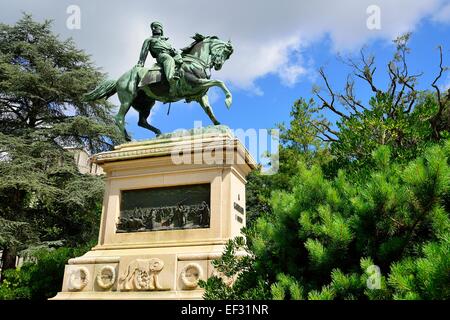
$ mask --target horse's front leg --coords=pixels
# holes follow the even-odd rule
[[[215,117],[211,107],[209,103],[209,100],[207,94],[204,94],[198,101],[199,103],[207,114],[211,120],[214,124],[215,125],[220,125],[220,123]]]
[[[202,79],[198,79],[198,82],[202,88],[207,89],[208,89],[214,86],[221,88],[225,95],[226,99],[225,98],[225,103],[228,109],[229,109],[232,103],[232,94],[223,81],[219,80],[211,79],[212,80]]]
[[[232,95],[230,91],[227,87],[223,81],[219,80],[212,80],[215,81],[217,83],[216,85],[221,88],[225,95],[226,99],[225,98],[225,103],[228,109],[231,107],[232,101]]]

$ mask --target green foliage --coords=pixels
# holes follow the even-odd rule
[[[61,246],[62,242],[67,246],[77,246],[87,242],[96,236],[103,191],[103,180],[99,177],[80,174],[74,162],[74,155],[68,148],[84,149],[91,153],[110,150],[113,144],[123,141],[110,113],[113,106],[103,101],[96,103],[85,103],[81,97],[105,77],[94,67],[88,55],[77,48],[72,40],[62,40],[51,32],[51,22],[36,23],[28,14],[14,25],[0,24],[0,236],[0,247],[3,251],[3,273],[14,267],[15,255],[32,254],[38,248]]]
[[[333,299],[449,299],[450,253],[449,246],[450,220],[447,207],[450,194],[450,139],[444,143],[427,148],[422,155],[407,163],[392,160],[390,148],[384,145],[372,153],[373,169],[364,171],[358,180],[341,169],[334,179],[326,179],[319,165],[308,167],[301,161],[298,166],[298,173],[293,179],[292,191],[274,191],[271,200],[272,214],[259,217],[251,230],[247,230],[247,250],[251,257],[238,263],[234,257],[236,244],[230,243],[223,257],[215,266],[229,277],[238,277],[234,286],[221,285],[222,295],[217,295],[216,287],[222,282],[217,278],[207,283],[205,298],[233,299],[250,297],[260,299],[269,296],[274,299],[308,299],[312,300]],[[379,287],[368,287],[367,283],[374,280],[374,273],[370,271],[373,265],[380,267]]]
[[[308,300],[332,300],[335,296],[335,294],[333,290],[330,286],[324,286],[320,291],[316,290],[313,290],[308,293]]]
[[[272,191],[281,190],[292,190],[292,177],[296,175],[297,171],[297,162],[302,161],[308,166],[314,163],[328,164],[331,161],[329,151],[316,136],[318,131],[313,125],[308,122],[312,120],[313,114],[313,101],[307,101],[300,99],[294,103],[291,113],[292,120],[288,129],[284,124],[278,124],[282,146],[279,150],[279,165],[278,172],[273,175],[264,175],[258,170],[252,171],[247,178],[246,194],[247,218],[247,226],[252,227],[257,218],[263,214],[270,215],[272,210],[270,203]]]
[[[227,244],[222,257],[213,261],[213,265],[217,271],[214,275],[210,277],[207,281],[199,280],[199,286],[205,289],[204,298],[210,300],[241,300],[268,299],[271,297],[270,292],[263,277],[257,272],[258,267],[255,264],[254,256],[248,252],[248,247],[241,236],[231,240]]]
[[[390,271],[388,282],[394,288],[393,299],[404,299],[408,300],[425,299],[450,299],[450,259],[449,255],[450,249],[450,242],[447,232],[447,237],[437,242],[433,242],[426,244],[421,247],[421,258],[415,259],[409,257],[393,264]]]
[[[80,125],[72,126],[77,131],[61,130],[63,126],[80,120],[77,116],[85,117],[86,121],[90,119],[96,119],[92,123],[105,124],[103,130],[109,132],[109,139],[119,137],[114,132],[114,127],[109,112],[112,106],[103,102],[99,104],[90,104],[82,102],[82,95],[103,79],[103,75],[94,68],[89,56],[81,50],[77,49],[72,39],[61,40],[51,32],[51,21],[40,23],[33,21],[30,15],[24,15],[22,19],[15,25],[0,24],[0,90],[1,132],[8,133],[22,134],[31,129],[37,130],[55,138],[68,139],[94,149],[104,149],[108,139],[94,131],[83,130],[90,127]]]
[[[394,157],[400,159],[411,160],[428,145],[432,137],[432,128],[429,123],[423,120],[437,112],[437,104],[433,94],[424,91],[418,97],[414,108],[409,112],[405,112],[397,106],[398,110],[393,110],[395,102],[388,93],[379,93],[369,101],[370,109],[353,115],[347,119],[343,119],[338,125],[339,129],[338,137],[339,141],[331,145],[332,151],[336,158],[336,162],[354,169],[364,166],[374,160],[370,155],[381,145],[390,146]]]
[[[449,246],[450,224],[450,143],[449,136],[450,92],[442,93],[436,84],[440,76],[431,84],[436,92],[415,90],[419,76],[409,74],[406,58],[409,33],[395,40],[396,51],[387,68],[391,82],[385,92],[375,85],[374,76],[376,67],[374,57],[367,57],[361,51],[362,63],[349,61],[357,78],[368,85],[374,94],[366,105],[355,97],[353,77],[348,78],[344,94],[338,93],[332,89],[323,69],[319,70],[331,100],[327,101],[316,87],[313,92],[318,99],[312,100],[299,99],[292,107],[290,126],[281,125],[280,171],[274,176],[263,176],[253,172],[249,179],[248,213],[251,212],[249,227],[246,231],[246,250],[250,256],[240,268],[227,275],[237,277],[235,285],[227,286],[218,278],[207,282],[205,298],[237,299],[242,298],[264,299],[268,297],[275,299],[345,300],[364,299],[448,299],[450,287],[449,274],[450,253]],[[323,116],[322,109],[332,113],[339,119],[333,124]],[[223,269],[235,265],[229,251],[227,259],[221,261]],[[441,59],[441,75],[445,72]]]
[[[283,300],[289,298],[293,300],[303,300],[303,290],[300,284],[296,280],[295,278],[288,276],[284,274],[278,274],[277,277],[277,281],[271,285],[271,293],[274,300]]]
[[[271,209],[269,200],[274,183],[268,176],[261,174],[259,170],[254,170],[247,176],[246,195],[246,204],[247,208],[246,213],[246,220],[247,226],[251,227],[258,217],[263,213],[270,213]]]
[[[91,247],[86,246],[77,248],[62,247],[51,251],[42,249],[34,253],[33,261],[25,262],[20,268],[10,269],[5,272],[5,277],[0,286],[0,300],[25,299],[42,300],[54,297],[61,289],[61,284],[63,280],[64,270],[65,265],[69,259],[83,254]]]

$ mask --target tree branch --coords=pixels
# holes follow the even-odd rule
[[[448,102],[450,98],[450,94],[447,94],[445,101],[442,101],[442,97],[441,92],[438,85],[437,84],[438,80],[442,77],[443,73],[447,70],[443,65],[443,58],[442,47],[440,46],[438,47],[439,51],[440,60],[439,65],[439,73],[434,80],[432,84],[432,86],[435,90],[437,95],[438,105],[438,112],[430,119],[430,123],[433,129],[433,135],[436,140],[440,140],[440,135],[438,127],[438,121],[441,116],[445,106]]]
[[[326,85],[328,91],[331,97],[331,102],[329,103],[318,93],[316,93],[316,95],[323,103],[321,110],[325,107],[332,111],[334,113],[345,119],[349,119],[349,117],[343,113],[338,110],[334,107],[335,97],[336,96],[332,89],[324,72],[322,68],[319,68],[319,73],[324,81]]]

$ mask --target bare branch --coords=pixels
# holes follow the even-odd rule
[[[330,128],[328,124],[323,121],[319,122],[318,123],[322,126],[326,129],[326,130],[332,134],[337,136],[338,134],[338,132]]]
[[[335,142],[339,141],[337,139],[332,137],[323,130],[323,128],[319,128],[314,122],[310,122],[311,125],[321,134],[327,138],[328,139],[324,139],[318,135],[316,136],[323,141],[331,142]]]
[[[433,135],[436,140],[440,140],[440,135],[438,127],[438,121],[440,118],[444,109],[445,105],[449,102],[450,97],[450,93],[446,95],[445,101],[442,100],[442,95],[438,85],[437,84],[438,80],[442,77],[443,73],[448,69],[443,66],[443,57],[442,48],[443,47],[439,46],[440,59],[439,68],[440,68],[439,73],[434,80],[432,84],[432,85],[435,90],[437,95],[438,105],[438,112],[430,119],[430,123],[433,129]]]
[[[318,138],[324,142],[337,142],[338,140],[332,138],[324,139],[323,137],[319,136],[317,136]]]
[[[349,80],[349,76],[347,79],[345,90],[345,96],[340,94],[340,98],[342,98],[346,104],[350,106],[355,112],[356,114],[360,114],[360,111],[356,108],[358,107],[364,110],[369,110],[364,106],[357,100],[356,99],[353,91],[354,85],[354,84],[353,80]]]
[[[391,83],[388,90],[392,103],[389,114],[392,117],[400,104],[409,103],[408,108],[402,112],[408,114],[411,110],[416,98],[416,91],[414,87],[416,80],[424,73],[409,75],[406,59],[406,54],[408,50],[405,43],[397,43],[397,52],[393,60],[388,65],[389,75],[391,79]],[[401,85],[400,91],[397,91],[397,83]],[[395,62],[399,62],[401,65],[399,68]]]
[[[350,79],[350,75],[349,77],[348,75],[345,87],[345,95],[343,94],[339,94],[339,97],[341,101],[342,101],[348,106],[356,113],[354,114],[358,114],[360,113],[357,109],[352,97],[353,93],[352,91],[353,83]]]
[[[437,82],[442,76],[445,71],[445,69],[443,66],[443,59],[442,48],[443,47],[439,46],[440,58],[439,68],[440,68],[439,74],[437,76],[434,80],[432,84],[436,91],[439,105],[439,109],[438,113],[440,114],[441,113],[443,108],[443,104],[441,96],[441,92],[437,84]]]
[[[396,90],[397,78],[398,80],[397,74],[392,68],[393,62],[391,61],[388,65],[389,74],[391,81],[390,88],[389,86],[388,93],[390,90],[391,94],[390,92],[391,101],[392,99],[393,101]]]
[[[407,109],[407,110],[404,111],[404,113],[410,113],[410,112],[412,109],[412,107],[416,99],[417,94],[415,90],[410,96],[412,96],[412,98]]]
[[[321,100],[323,104],[321,108],[319,109],[323,109],[325,107],[332,111],[334,113],[345,119],[349,119],[349,117],[335,108],[334,104],[336,95],[331,88],[331,87],[325,74],[324,70],[320,67],[319,72],[319,73],[324,81],[331,98],[331,102],[327,102],[319,93],[316,93],[316,96]]]

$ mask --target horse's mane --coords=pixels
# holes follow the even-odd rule
[[[195,40],[190,45],[186,47],[181,49],[182,53],[185,54],[189,53],[193,48],[195,45],[209,38],[212,39],[220,39],[216,36],[205,36],[201,34],[197,33],[191,38]]]

